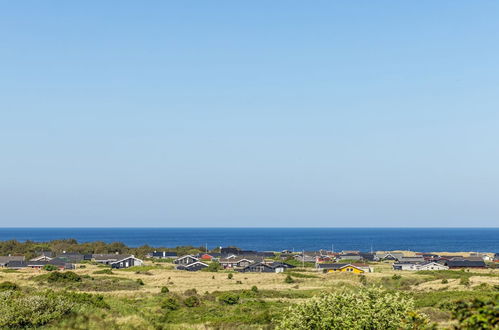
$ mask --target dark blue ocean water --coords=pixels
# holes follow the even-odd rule
[[[46,241],[57,239],[73,238],[81,242],[94,241],[98,240],[108,242],[120,241],[131,247],[136,247],[146,244],[157,247],[173,247],[183,245],[203,246],[207,244],[209,248],[233,245],[244,249],[265,251],[270,250],[279,251],[285,249],[298,251],[303,250],[331,249],[333,243],[335,251],[344,250],[360,250],[369,251],[371,247],[375,250],[389,250],[400,249],[426,252],[435,251],[447,251],[451,252],[464,251],[499,252],[499,228],[0,228],[0,240],[15,239],[21,241],[29,240],[40,241]]]

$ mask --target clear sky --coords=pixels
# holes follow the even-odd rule
[[[0,226],[499,226],[499,1],[78,1],[6,1],[0,1]]]

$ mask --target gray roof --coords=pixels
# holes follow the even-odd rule
[[[460,267],[464,268],[471,267],[486,267],[486,263],[482,260],[481,261],[467,260],[450,260],[443,262],[443,264],[449,267]]]
[[[342,263],[319,263],[318,266],[319,269],[339,269],[350,264]]]
[[[93,254],[92,257],[93,259],[98,260],[119,260],[124,259],[128,257],[132,257],[131,256],[130,254],[121,255],[123,254]]]
[[[0,264],[10,262],[8,261],[20,260],[24,260],[24,256],[0,256]]]
[[[23,260],[11,260],[13,261],[9,261],[6,265],[6,267],[11,268],[22,268],[27,267],[27,262]]]
[[[401,262],[422,262],[424,261],[424,257],[422,256],[412,256],[410,257],[402,257],[397,259]]]
[[[6,265],[8,262],[15,261],[24,261],[25,259],[25,257],[23,256],[0,256],[0,266]]]

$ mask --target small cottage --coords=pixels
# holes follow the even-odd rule
[[[183,256],[174,260],[174,263],[180,265],[188,265],[196,262],[200,260],[199,259],[191,255],[187,255]]]
[[[135,257],[133,256],[135,255],[131,255],[124,258],[110,263],[111,268],[116,269],[120,269],[132,267],[136,266],[140,266],[144,263],[143,262],[142,260]]]
[[[186,264],[181,264],[176,267],[177,270],[196,271],[198,271],[208,267],[208,264],[199,261],[193,263],[185,265]]]

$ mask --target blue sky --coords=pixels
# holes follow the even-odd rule
[[[1,1],[0,12],[0,226],[474,226],[499,226],[499,1],[195,1],[83,1]]]

